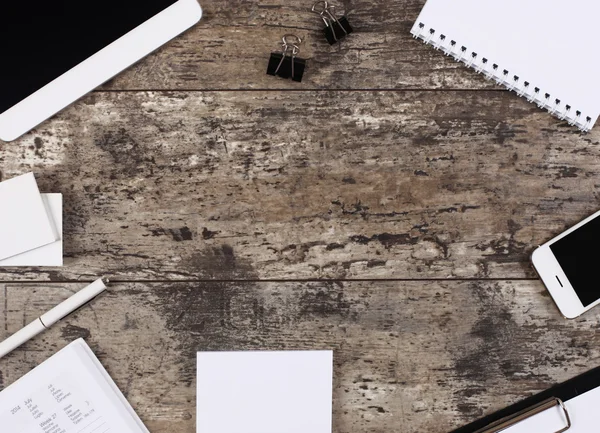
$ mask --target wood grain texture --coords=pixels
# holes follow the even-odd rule
[[[321,32],[323,24],[318,15],[309,11],[314,1],[301,2],[241,0],[226,1],[214,0],[201,0],[205,15],[198,25],[185,34],[106,85],[104,89],[121,90],[173,90],[296,89],[469,89],[496,88],[494,84],[413,38],[409,31],[424,4],[425,0],[364,0],[344,1],[348,18],[356,31],[339,44],[330,47]],[[285,33],[293,33],[305,39],[299,56],[308,59],[308,69],[301,84],[266,76],[266,68],[270,53],[280,49],[279,42]]]
[[[118,281],[107,294],[0,362],[1,390],[75,338],[85,338],[153,433],[191,433],[195,431],[195,352],[199,350],[333,349],[335,353],[334,432],[444,432],[600,364],[597,311],[571,322],[562,319],[530,267],[529,257],[534,247],[599,209],[600,132],[584,135],[410,37],[409,31],[425,0],[342,1],[356,32],[333,48],[321,37],[319,18],[307,11],[312,4],[271,0],[201,0],[205,19],[197,26],[13,144],[0,142],[0,180],[34,170],[42,191],[64,193],[65,267],[58,269],[0,268],[0,340],[102,273]],[[283,34],[293,32],[305,38],[301,55],[310,61],[303,84],[265,76],[267,59]]]
[[[369,93],[309,92],[216,92],[212,93],[146,92],[91,95],[17,142],[1,145],[2,176],[6,178],[34,170],[43,191],[65,194],[65,237],[66,267],[59,270],[0,270],[3,280],[49,279],[56,280],[89,279],[105,272],[119,279],[201,279],[534,278],[528,257],[536,246],[598,209],[599,133],[584,135],[510,94],[499,92],[437,92],[379,92]]]
[[[152,432],[195,433],[195,352],[204,350],[334,349],[334,432],[443,432],[584,371],[600,362],[600,337],[597,331],[598,312],[570,322],[562,319],[539,282],[507,281],[499,282],[418,282],[206,283],[114,284],[110,292],[0,362],[0,388],[9,384],[75,338],[84,337]],[[2,310],[1,339],[79,288],[82,284],[49,284],[35,285],[6,284],[0,291]]]

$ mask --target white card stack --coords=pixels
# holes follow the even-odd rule
[[[0,267],[23,266],[63,266],[62,220],[62,194],[40,194],[34,175],[30,173],[0,183]]]

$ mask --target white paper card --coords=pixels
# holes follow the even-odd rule
[[[202,352],[197,354],[197,433],[332,433],[332,399],[333,355],[332,351],[290,351],[286,352]]]
[[[75,341],[9,387],[0,393],[0,425],[3,432],[22,433],[149,433],[122,394],[84,341],[80,339]]]
[[[55,242],[58,238],[43,202],[33,174],[29,173],[0,183],[0,260]]]
[[[60,238],[59,240],[52,243],[24,253],[16,255],[0,261],[0,267],[34,266],[43,267],[54,267],[63,266],[63,226],[62,222],[63,216],[63,205],[62,194],[41,194],[45,206],[54,223],[56,229]]]

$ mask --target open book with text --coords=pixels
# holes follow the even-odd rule
[[[0,393],[0,430],[13,433],[149,433],[128,402],[83,339],[78,339],[66,347]]]

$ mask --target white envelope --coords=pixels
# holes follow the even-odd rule
[[[53,267],[63,266],[63,229],[62,224],[63,214],[62,216],[63,205],[62,194],[41,194],[44,205],[53,222],[60,239],[50,244],[38,248],[0,261],[0,267],[7,267],[11,266],[28,267],[36,266]]]

